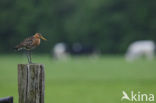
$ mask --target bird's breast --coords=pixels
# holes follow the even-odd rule
[[[40,39],[34,39],[33,44],[35,46],[41,45],[40,44]]]

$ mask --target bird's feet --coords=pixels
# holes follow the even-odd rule
[[[27,63],[32,64],[33,64],[31,61]]]
[[[38,64],[36,63],[28,62],[30,63],[28,64]]]

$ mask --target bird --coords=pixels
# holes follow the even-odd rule
[[[41,39],[45,41],[47,40],[47,39],[43,37],[40,33],[36,33],[32,36],[24,39],[24,40],[14,47],[15,50],[18,51],[22,51],[22,50],[26,51],[28,62],[30,64],[32,64],[31,55],[31,51],[36,48],[36,47],[40,45],[40,43]]]

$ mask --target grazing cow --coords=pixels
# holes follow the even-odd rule
[[[139,58],[144,55],[148,60],[152,60],[154,57],[155,47],[156,47],[153,41],[151,40],[143,40],[141,41],[137,41],[131,44],[128,48],[126,55],[126,60],[128,61],[132,61],[137,59],[138,58]]]
[[[96,49],[93,45],[89,45],[78,43],[73,43],[70,47],[69,45],[68,51],[71,55],[76,56],[86,56],[92,59],[92,60],[98,58],[100,54],[100,50]]]
[[[80,43],[74,43],[70,49],[69,52],[73,55],[93,55],[98,53],[96,49],[94,49],[96,48],[90,45],[84,45]]]
[[[53,55],[55,59],[62,60],[67,58],[67,49],[65,44],[63,43],[59,43],[55,44],[55,45],[53,49]]]

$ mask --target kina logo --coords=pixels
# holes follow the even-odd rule
[[[131,95],[129,95],[124,91],[122,91],[123,97],[122,95],[121,101],[125,100],[132,101],[136,101],[134,102],[141,101],[147,101],[145,102],[149,101],[147,102],[153,102],[154,100],[154,94],[148,94],[142,93],[138,91],[137,93],[133,93],[135,92],[133,91],[130,92]]]

